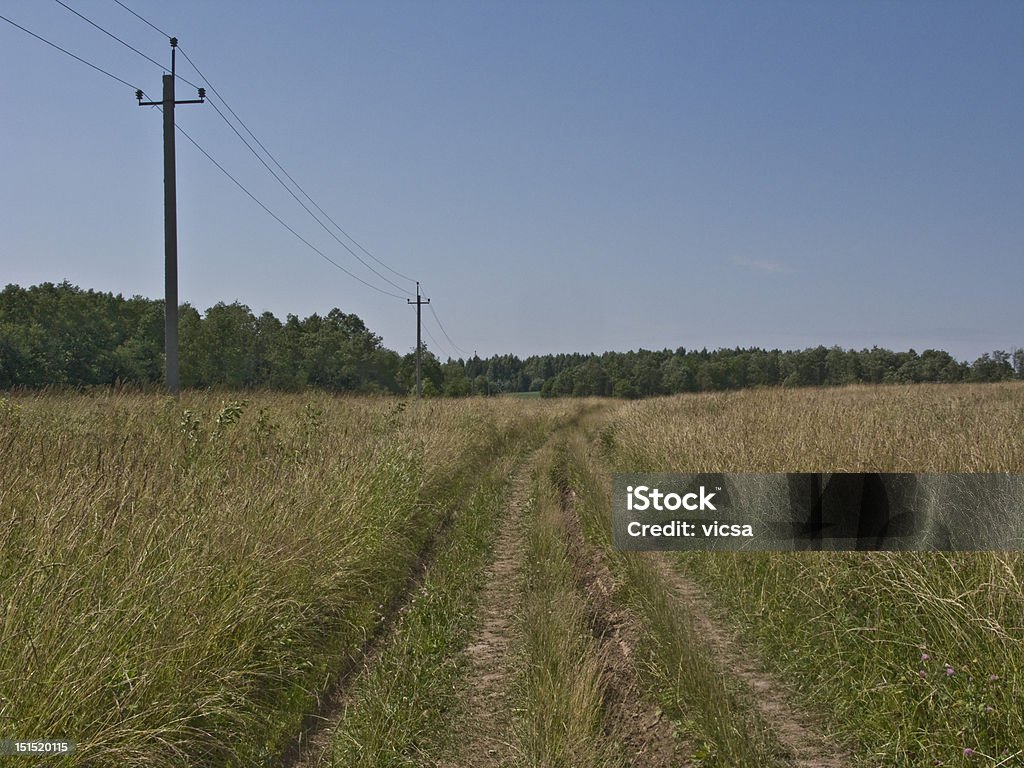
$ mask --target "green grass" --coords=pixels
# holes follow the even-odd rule
[[[598,643],[590,634],[585,599],[578,591],[577,576],[571,558],[558,489],[550,475],[552,452],[550,444],[542,454],[535,480],[527,534],[527,554],[523,578],[524,606],[521,620],[523,671],[517,686],[520,708],[513,728],[524,765],[539,768],[570,768],[577,766],[612,768],[625,764],[621,750],[608,735],[614,724],[605,722],[603,661]]]
[[[180,402],[149,395],[13,397],[0,403],[0,461],[5,473],[0,495],[0,598],[5,604],[0,629],[0,713],[3,735],[22,738],[71,738],[80,744],[66,764],[100,766],[256,765],[273,762],[336,671],[350,664],[376,630],[379,609],[404,588],[410,568],[434,533],[462,479],[483,471],[508,448],[561,422],[571,408],[546,404],[526,412],[496,401],[406,403],[394,400],[262,395],[245,402],[187,393]]]
[[[444,738],[446,724],[458,706],[458,682],[464,670],[461,652],[475,625],[474,613],[482,574],[491,553],[499,516],[507,499],[508,475],[518,455],[513,455],[496,464],[464,490],[472,495],[453,511],[452,523],[417,589],[401,613],[394,631],[364,674],[355,680],[342,716],[336,728],[326,764],[356,768],[369,767],[431,765],[453,746]]]
[[[736,629],[770,667],[799,691],[806,707],[827,717],[832,728],[856,748],[858,763],[866,766],[1011,765],[1024,760],[1024,560],[1020,553],[689,553],[676,556],[677,567],[704,584],[727,611]],[[1020,385],[856,387],[836,390],[774,391],[673,398],[632,404],[618,409],[599,434],[604,472],[627,471],[844,471],[1024,472],[1024,388]]]

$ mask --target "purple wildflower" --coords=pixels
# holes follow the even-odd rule
[[[947,676],[953,676],[954,674],[954,670],[951,666],[947,665],[945,669],[945,672]]]
[[[963,754],[966,758],[967,757],[973,756],[975,753],[973,749],[969,747],[965,748],[964,747]]]
[[[921,656],[921,661],[927,661],[931,659],[930,655],[926,653],[922,653]]]

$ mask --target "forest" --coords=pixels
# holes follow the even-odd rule
[[[629,399],[656,395],[763,387],[839,386],[856,383],[991,382],[1024,378],[1024,349],[997,350],[966,363],[939,349],[895,351],[876,347],[858,350],[820,346],[799,350],[748,348],[639,350],[626,352],[544,354],[522,358],[510,354],[442,360],[424,346],[423,367],[424,394],[454,396],[537,393],[543,396],[606,396]],[[388,349],[358,316],[335,309],[303,318],[290,314],[282,321],[268,311],[256,316],[249,307],[237,302],[216,304],[203,313],[186,303],[180,309],[180,358],[182,386],[195,389],[216,388],[406,394],[414,388],[415,366],[413,349],[404,354]],[[9,284],[0,294],[0,388],[81,387],[118,385],[159,386],[163,376],[163,301],[83,289],[66,282],[24,288]]]

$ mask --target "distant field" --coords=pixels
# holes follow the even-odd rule
[[[98,766],[265,765],[463,766],[1012,765],[1024,756],[1024,560],[1016,554],[858,553],[628,555],[610,550],[608,480],[614,471],[1024,471],[1024,386],[1008,384],[744,391],[634,401],[485,399],[416,401],[300,395],[62,395],[0,398],[0,602],[0,738],[74,739],[79,749],[58,764]]]

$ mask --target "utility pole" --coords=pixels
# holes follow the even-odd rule
[[[178,344],[178,300],[175,140],[174,108],[176,104],[204,103],[205,99],[205,88],[198,88],[199,100],[175,101],[175,54],[177,46],[177,38],[171,37],[170,42],[172,52],[171,63],[171,73],[162,76],[162,102],[142,102],[143,93],[140,89],[136,93],[139,106],[161,106],[163,113],[164,170],[165,242],[165,382],[169,393],[177,396],[180,392]]]
[[[422,399],[421,360],[422,345],[421,340],[421,305],[430,303],[430,299],[423,300],[420,295],[419,281],[416,282],[416,302],[407,299],[407,304],[415,304],[417,308],[417,338],[415,358],[416,370],[416,383],[417,397]]]

